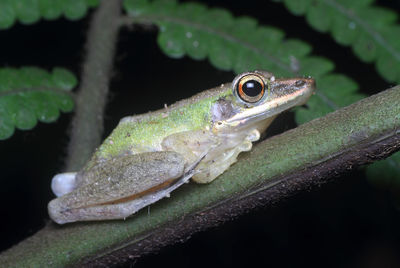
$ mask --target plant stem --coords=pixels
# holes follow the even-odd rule
[[[120,26],[121,1],[117,0],[109,1],[103,0],[94,14],[89,27],[86,48],[87,54],[84,62],[81,80],[81,85],[77,94],[75,114],[72,123],[71,139],[69,144],[66,165],[66,171],[75,171],[80,169],[85,163],[102,140],[103,124],[103,115],[107,99],[117,37]]]

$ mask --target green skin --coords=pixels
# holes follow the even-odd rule
[[[160,145],[163,139],[171,134],[198,129],[204,129],[211,124],[211,107],[218,98],[232,96],[232,91],[229,84],[222,87],[206,91],[196,95],[190,99],[182,101],[158,111],[143,115],[124,118],[117,127],[103,143],[96,152],[94,157],[100,159],[105,159],[123,154],[130,150],[133,153],[139,153],[160,150]]]
[[[239,74],[233,82],[200,93],[187,100],[183,100],[161,110],[142,115],[123,118],[117,127],[98,149],[84,168],[77,173],[68,173],[56,175],[53,179],[52,186],[53,190],[58,197],[50,202],[48,207],[50,217],[59,224],[77,221],[119,219],[125,218],[142,208],[166,196],[191,178],[198,183],[209,183],[220,175],[235,162],[239,153],[250,150],[253,142],[257,140],[278,114],[294,106],[304,104],[313,92],[315,85],[313,79],[305,78],[276,79],[271,73],[260,71]],[[264,85],[264,92],[253,99],[244,98],[238,89],[241,82],[254,77]]]

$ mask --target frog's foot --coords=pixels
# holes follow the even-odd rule
[[[56,175],[52,178],[51,187],[52,190],[54,194],[58,197],[59,197],[68,193],[72,192],[76,187],[76,172],[68,172],[66,173],[61,173]]]

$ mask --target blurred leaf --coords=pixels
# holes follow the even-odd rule
[[[13,7],[16,13],[17,17],[17,18],[21,23],[26,24],[31,24],[36,22],[40,19],[40,15],[38,5],[36,0],[19,0],[11,2],[13,3]]]
[[[88,8],[97,6],[99,2],[98,0],[76,0],[72,1],[68,0],[0,0],[0,30],[10,28],[17,20],[23,24],[32,24],[38,21],[42,18],[49,20],[57,19],[62,15],[71,20],[75,20],[83,18],[86,15]]]
[[[384,160],[375,162],[370,165],[366,167],[367,176],[368,180],[375,185],[378,185],[385,188],[392,189],[400,189],[400,152],[397,152],[388,158]]]
[[[278,75],[291,75],[297,72],[296,67],[291,66],[292,58],[299,58],[311,52],[309,46],[300,40],[283,40],[284,34],[281,30],[271,27],[257,25],[257,21],[248,17],[234,18],[229,11],[217,8],[209,9],[198,3],[185,3],[177,5],[175,1],[162,1],[128,0],[124,2],[124,8],[135,23],[153,23],[159,27],[158,43],[163,52],[170,57],[179,58],[186,55],[194,59],[203,59],[207,57],[215,67],[225,70],[233,70],[237,73],[247,70],[256,69],[266,69],[273,70]],[[280,47],[279,55],[276,54]]]
[[[362,61],[369,62],[375,62],[376,67],[381,76],[391,82],[395,82],[400,83],[400,26],[396,24],[398,17],[398,12],[388,9],[370,5],[375,1],[371,0],[297,0],[282,0],[287,8],[295,15],[304,15],[308,23],[315,29],[322,32],[330,32],[336,42],[343,45],[352,46],[354,54],[359,57]]]
[[[76,20],[81,18],[85,16],[88,8],[85,0],[75,0],[73,1],[69,1],[67,5],[65,5],[65,17],[71,20]]]
[[[95,7],[99,4],[99,0],[85,0],[88,7]]]
[[[58,118],[60,109],[63,112],[68,112],[72,110],[74,105],[72,97],[69,91],[77,85],[77,81],[74,75],[65,69],[55,67],[51,73],[35,67],[24,67],[19,69],[9,68],[4,68],[0,69],[0,140],[9,138],[14,132],[14,127],[24,130],[31,129],[37,124],[37,120],[48,123],[53,122]]]
[[[12,1],[10,0],[3,0],[1,1],[0,2],[0,29],[6,29],[12,26],[14,23],[16,19],[16,12],[12,4]]]

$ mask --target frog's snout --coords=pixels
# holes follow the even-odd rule
[[[315,79],[311,78],[303,78],[301,79],[295,80],[294,86],[298,88],[308,88],[312,91],[314,91],[316,88],[316,84]]]
[[[315,79],[311,78],[305,78],[303,81],[313,90],[311,91],[315,91],[316,89],[316,83]]]
[[[297,81],[296,84],[302,93],[303,96],[298,104],[300,106],[305,105],[310,97],[315,93],[316,87],[316,83],[315,79],[311,78],[304,78],[302,79]],[[303,84],[298,86],[297,83],[298,83],[300,82]]]

